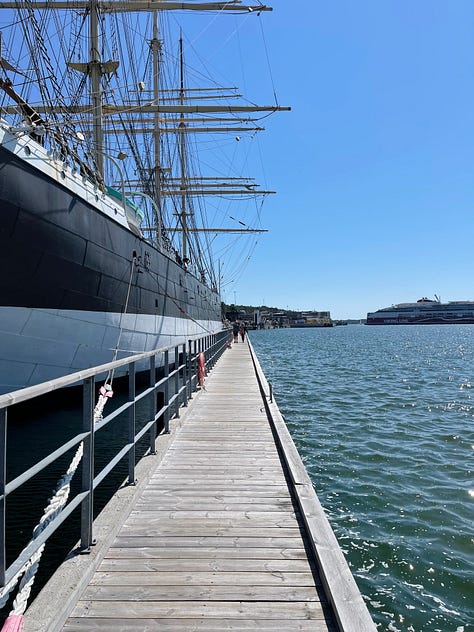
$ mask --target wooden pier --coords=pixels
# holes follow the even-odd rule
[[[44,629],[62,629],[67,632],[106,631],[199,631],[249,630],[366,632],[375,628],[323,512],[275,403],[270,401],[268,385],[248,343],[239,343],[223,354],[197,397],[189,404],[163,456],[133,504],[124,523],[118,527],[110,546],[101,556],[86,588],[80,593],[66,621]],[[27,630],[41,629],[30,624]]]

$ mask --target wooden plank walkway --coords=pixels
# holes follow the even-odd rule
[[[206,382],[206,389],[186,414],[183,425],[100,565],[63,629],[68,632],[98,630],[122,631],[255,630],[337,630],[304,538],[264,407],[248,345],[240,343],[225,353]]]
[[[18,618],[13,624],[22,626],[23,632],[147,631],[260,630],[302,631],[377,632],[372,620],[276,403],[250,344],[239,344],[222,356],[207,382],[207,390],[201,390],[188,408],[170,422],[170,433],[158,436],[155,450],[136,464],[137,485],[125,485],[118,490],[94,522],[95,545],[83,555],[79,546],[66,558],[29,607],[24,619]]]

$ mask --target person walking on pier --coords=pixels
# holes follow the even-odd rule
[[[238,343],[238,340],[239,326],[237,322],[236,321],[233,325],[233,331],[232,329],[233,337],[233,341],[234,343]]]
[[[244,324],[242,322],[242,324],[239,331],[241,336],[242,344],[245,340],[246,328]]]

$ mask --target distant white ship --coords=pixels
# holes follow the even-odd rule
[[[374,312],[367,314],[367,325],[388,325],[419,324],[474,324],[474,301],[456,301],[444,303],[435,295],[435,299],[431,299],[424,297],[413,303],[403,303],[380,309]]]

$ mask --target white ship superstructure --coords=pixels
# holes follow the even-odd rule
[[[414,324],[469,324],[474,323],[474,301],[456,301],[443,303],[437,298],[433,300],[427,298],[423,298],[413,303],[403,303],[390,306],[367,314],[367,325],[391,325]]]

